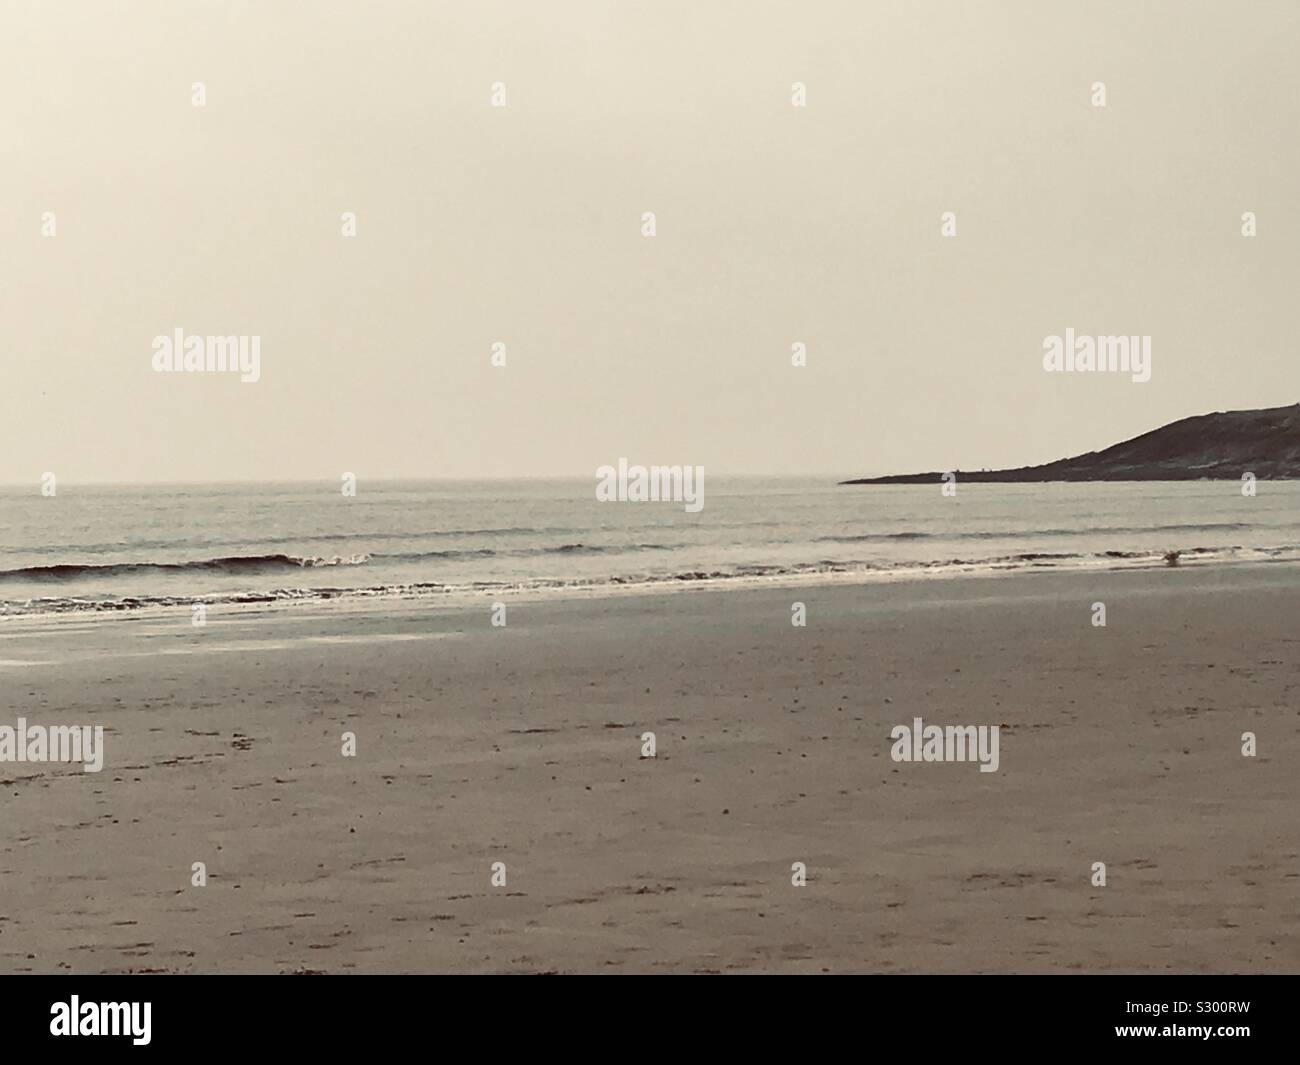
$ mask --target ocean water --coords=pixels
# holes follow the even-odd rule
[[[1181,566],[1300,561],[1300,482],[1260,482],[1256,498],[1244,497],[1237,482],[958,485],[956,497],[943,497],[938,486],[838,486],[832,479],[708,478],[703,511],[688,514],[681,503],[598,503],[593,479],[462,482],[361,482],[354,498],[343,497],[337,483],[60,487],[56,497],[42,497],[37,486],[0,490],[0,615],[72,612],[118,613],[155,605],[461,595],[516,589],[602,590],[712,582],[721,585],[812,576],[856,581],[1014,570],[1160,566],[1176,550]]]

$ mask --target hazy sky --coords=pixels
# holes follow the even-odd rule
[[[580,475],[617,461],[704,464],[711,478],[733,473],[863,474],[1039,462],[1106,445],[1191,413],[1300,402],[1300,360],[1292,318],[1300,276],[1300,3],[1163,2],[715,2],[137,2],[0,2],[0,482],[92,481]],[[1071,326],[1080,333],[1151,335],[1152,380],[1044,373],[1042,340]],[[173,331],[261,336],[262,380],[153,372],[152,339]],[[1241,237],[1241,212],[1257,212],[1258,237]],[[507,368],[489,365],[492,342],[507,344]],[[940,236],[941,212],[957,213],[957,236]],[[357,237],[340,235],[342,212],[357,213]],[[807,108],[790,105],[794,81],[807,83]],[[806,368],[789,365],[796,340],[808,347]],[[640,235],[644,211],[656,212],[657,236]],[[193,82],[206,83],[207,107],[191,105]],[[490,106],[496,81],[506,84],[506,108]],[[41,236],[45,211],[56,214],[57,236]],[[1106,107],[1091,105],[1095,81],[1106,84]]]

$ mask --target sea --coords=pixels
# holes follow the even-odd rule
[[[343,495],[339,482],[200,485],[59,485],[55,496],[43,496],[39,485],[0,488],[0,616],[71,612],[108,615],[198,602],[284,604],[366,599],[475,596],[519,592],[597,594],[628,590],[817,579],[861,582],[1026,571],[1281,563],[1300,560],[1300,481],[1260,482],[1253,497],[1229,481],[1019,484],[961,484],[947,497],[939,485],[849,486],[830,478],[709,478],[701,511],[690,514],[680,502],[598,502],[591,480],[539,480],[359,482],[355,496]]]

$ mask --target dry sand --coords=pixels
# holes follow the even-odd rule
[[[491,628],[489,600],[462,607],[425,603],[211,615],[206,629],[191,629],[188,615],[0,623],[1,723],[104,724],[106,769],[93,775],[64,766],[0,764],[0,971],[572,971],[1241,972],[1300,971],[1300,569],[1278,566],[1037,575],[884,584],[712,589],[582,600],[509,600],[508,627]],[[974,764],[894,764],[888,731],[918,715],[935,724],[1002,724],[1000,772],[983,775]],[[658,757],[640,758],[642,732],[656,732]],[[1259,757],[1241,756],[1241,733],[1258,734]],[[791,627],[790,604],[807,603],[808,627]],[[1107,602],[1107,628],[1089,624],[1095,600]],[[357,757],[340,756],[343,731],[357,733]],[[208,886],[190,886],[194,861],[207,863]],[[505,862],[507,886],[490,887],[490,865]],[[808,886],[791,886],[793,862],[807,863]],[[1090,884],[1095,861],[1107,863],[1107,887]]]

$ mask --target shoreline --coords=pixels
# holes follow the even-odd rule
[[[1095,556],[1068,566],[1040,560],[1052,557],[1026,553],[1025,561],[1000,565],[961,561],[887,567],[820,570],[784,573],[655,577],[649,580],[612,579],[474,588],[455,586],[391,586],[276,590],[309,594],[235,593],[166,597],[168,602],[120,605],[124,600],[90,601],[76,607],[0,610],[0,639],[9,625],[54,619],[151,618],[189,612],[198,603],[225,614],[293,609],[381,608],[406,603],[445,604],[451,609],[496,597],[516,601],[613,598],[676,593],[693,590],[738,591],[759,588],[791,588],[846,585],[851,586],[1012,577],[1020,575],[1086,575],[1102,573],[1145,573],[1170,568],[1197,571],[1298,565],[1300,557],[1198,558],[1194,548],[1172,565],[1155,553],[1129,559]],[[132,604],[141,597],[126,597]]]

